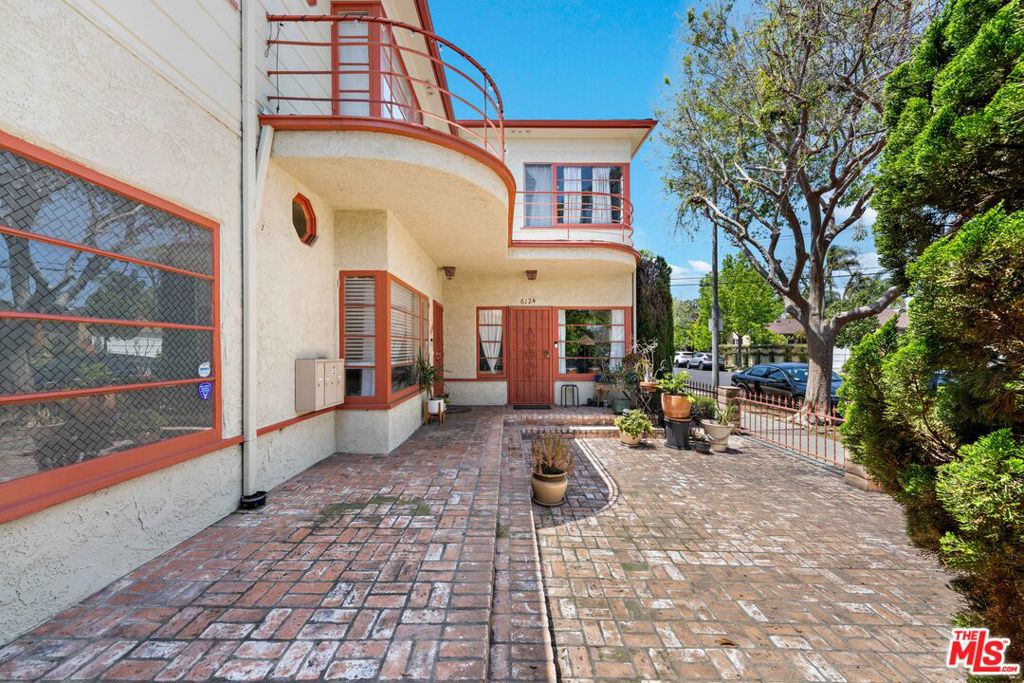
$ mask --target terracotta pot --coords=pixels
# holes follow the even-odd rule
[[[620,442],[626,445],[630,446],[634,446],[638,445],[641,441],[642,437],[640,434],[633,436],[625,432],[624,433],[620,428],[619,433]]]
[[[663,393],[661,399],[662,410],[666,418],[680,420],[689,419],[691,412],[691,402],[688,396],[671,395]]]
[[[726,424],[722,424],[710,421],[703,421],[702,426],[710,441],[711,449],[716,452],[724,452],[728,450],[729,437],[732,431],[732,425]]]
[[[534,473],[531,478],[531,483],[534,501],[541,505],[548,506],[556,506],[563,503],[568,483],[567,475],[563,473],[559,474],[542,474]]]
[[[642,381],[638,384],[643,392],[648,393],[653,393],[657,388],[657,382],[652,382]]]

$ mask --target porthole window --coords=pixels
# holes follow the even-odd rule
[[[312,244],[316,237],[316,219],[314,211],[311,204],[307,198],[301,194],[297,194],[293,199],[292,204],[292,220],[295,231],[301,242],[305,244]]]

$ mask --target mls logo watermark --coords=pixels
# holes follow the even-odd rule
[[[969,673],[980,676],[993,675],[1015,675],[1020,673],[1020,664],[1005,663],[1005,652],[1010,643],[1010,639],[989,637],[988,628],[968,628],[966,629],[954,629],[950,639],[946,665],[948,668],[965,667]]]

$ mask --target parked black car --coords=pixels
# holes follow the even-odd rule
[[[740,387],[742,393],[752,396],[791,399],[796,406],[803,403],[806,394],[808,371],[808,363],[788,362],[756,365],[746,370],[734,374],[731,379],[732,385]],[[842,378],[833,371],[830,394],[830,401],[833,407],[838,403],[837,391],[842,384]]]
[[[700,353],[695,353],[687,360],[686,367],[692,369],[711,370],[713,365],[713,359],[711,353],[702,352]],[[718,365],[720,370],[724,371],[725,367],[724,360],[719,356]]]

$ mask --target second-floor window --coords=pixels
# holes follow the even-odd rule
[[[623,220],[624,166],[615,165],[525,164],[524,227],[538,227],[585,224],[594,225],[618,225]]]

